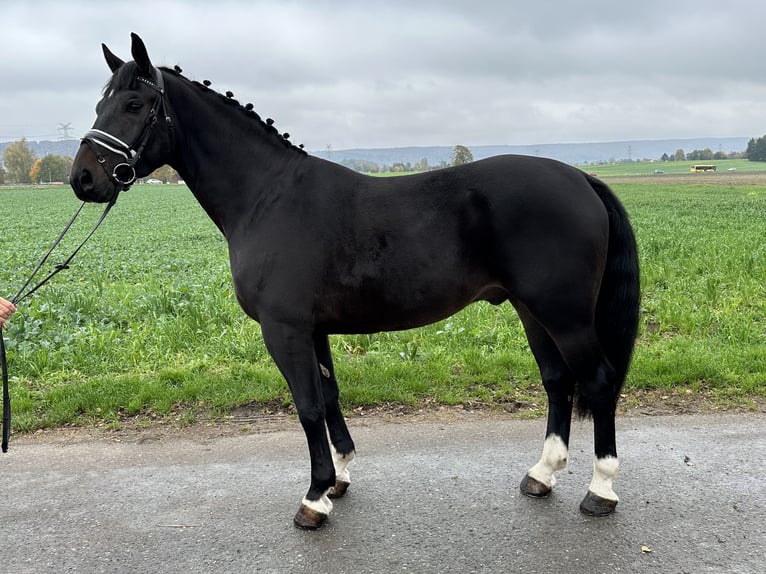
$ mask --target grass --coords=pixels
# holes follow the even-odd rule
[[[717,166],[717,172],[701,172],[696,174],[702,182],[704,176],[727,173],[731,170],[739,173],[743,172],[747,173],[762,172],[766,167],[763,162],[754,162],[744,159],[725,159],[727,160],[683,161],[662,162],[660,161],[648,162],[620,163],[585,166],[581,168],[590,173],[594,173],[603,178],[615,177],[655,175],[659,178],[663,175],[692,175],[691,166],[698,164],[711,164]],[[655,171],[661,171],[663,174],[655,174]]]
[[[73,424],[119,426],[126,418],[194,420],[198,416],[222,416],[238,405],[290,405],[288,389],[264,349],[258,325],[240,312],[232,291],[225,241],[184,186],[138,186],[122,197],[106,222],[69,268],[20,307],[6,333],[16,431]],[[660,177],[612,186],[627,206],[637,232],[642,266],[643,307],[634,363],[625,392],[702,393],[724,403],[743,404],[766,397],[766,219],[766,186],[663,185]],[[476,304],[445,321],[412,331],[331,338],[344,409],[395,404],[416,406],[425,403],[483,405],[521,411],[532,416],[544,411],[544,399],[538,373],[519,322],[511,308]],[[3,266],[0,270],[0,293],[10,298],[78,204],[67,187],[0,189]],[[64,259],[100,213],[100,206],[87,206],[83,217],[52,262]]]
[[[615,188],[623,197],[631,213],[640,245],[643,300],[642,327],[629,388],[669,388],[681,385],[693,389],[710,388],[722,395],[764,394],[766,375],[766,247],[763,240],[766,230],[766,188],[754,186],[728,187],[678,185],[668,188],[657,185],[615,184]]]

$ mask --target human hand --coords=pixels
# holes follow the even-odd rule
[[[16,306],[12,303],[1,297],[0,298],[0,327],[5,328],[6,322],[9,318],[16,310]]]

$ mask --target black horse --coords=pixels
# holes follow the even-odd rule
[[[522,480],[521,492],[532,497],[547,497],[555,483],[554,473],[566,466],[573,405],[580,415],[593,417],[595,438],[594,475],[580,509],[590,515],[609,515],[619,500],[611,487],[618,470],[615,439],[615,408],[631,357],[638,323],[639,275],[635,237],[623,207],[605,184],[579,170],[552,160],[520,156],[501,156],[443,170],[397,178],[372,178],[306,154],[247,106],[182,76],[179,69],[154,68],[140,37],[132,35],[132,62],[125,63],[103,46],[106,61],[113,74],[98,105],[94,128],[86,133],[72,169],[71,184],[79,199],[110,203],[134,181],[166,163],[175,168],[227,240],[235,292],[243,311],[261,324],[265,345],[289,385],[309,446],[312,480],[294,521],[300,528],[320,527],[333,506],[328,497],[342,497],[349,483],[347,465],[354,456],[354,446],[340,409],[328,335],[408,329],[446,318],[474,301],[510,302],[519,314],[549,398],[548,424],[541,459]]]

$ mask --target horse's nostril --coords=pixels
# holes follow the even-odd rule
[[[77,172],[73,170],[70,180],[71,185],[76,195],[79,199],[84,200],[92,193],[95,187],[93,177],[90,171],[86,169],[82,169]]]
[[[79,185],[81,190],[85,191],[89,191],[93,189],[93,179],[91,174],[89,170],[83,169],[78,179]]]

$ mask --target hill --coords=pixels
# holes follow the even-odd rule
[[[665,153],[672,155],[678,148],[687,152],[709,148],[715,152],[740,152],[745,150],[750,137],[710,138],[620,141],[614,142],[577,143],[526,145],[500,145],[468,146],[476,160],[502,154],[517,154],[548,157],[571,164],[580,165],[629,159],[658,159]],[[371,148],[367,149],[323,150],[310,151],[312,155],[340,163],[352,160],[370,161],[382,166],[401,162],[414,164],[426,157],[429,165],[438,165],[442,162],[450,162],[453,146],[432,146],[426,147]],[[74,157],[80,144],[80,139],[54,141],[27,141],[37,158],[49,154]],[[4,150],[11,142],[0,142],[0,159]]]
[[[518,154],[553,158],[574,165],[580,165],[623,160],[659,159],[665,153],[672,156],[679,148],[687,152],[707,149],[726,152],[741,152],[746,149],[749,137],[711,138],[701,138],[580,143],[525,145],[508,145],[468,146],[476,160],[496,155],[507,154]],[[425,158],[430,165],[439,165],[442,161],[451,162],[452,146],[434,146],[432,147],[414,147],[334,150],[311,151],[312,155],[341,163],[350,160],[370,161],[382,166],[400,162],[413,164]]]

